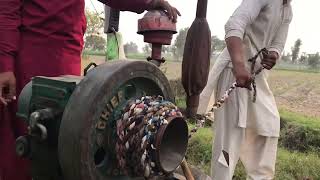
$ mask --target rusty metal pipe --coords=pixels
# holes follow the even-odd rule
[[[188,137],[188,129],[186,125],[185,120],[181,117],[175,116],[177,117],[172,117],[168,120],[168,124],[161,127],[158,132],[156,139],[156,158],[158,167],[164,172],[169,173],[173,172],[182,162],[187,149],[188,140],[187,135]]]
[[[153,45],[152,43],[152,53],[151,58],[155,60],[161,60],[162,58],[161,56],[162,46],[163,45],[154,43]]]

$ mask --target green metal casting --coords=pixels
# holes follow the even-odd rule
[[[63,111],[70,97],[77,85],[82,79],[82,77],[76,76],[63,76],[59,77],[34,77],[31,82],[26,85],[22,91],[20,97],[19,96],[18,109],[17,116],[25,120],[29,123],[30,113],[40,109],[48,108],[52,108],[56,110],[60,110]]]

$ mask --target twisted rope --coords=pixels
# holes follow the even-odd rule
[[[146,96],[128,103],[121,119],[117,121],[117,135],[116,150],[119,170],[124,174],[134,177],[143,174],[146,179],[154,176],[163,175],[164,173],[160,171],[158,167],[156,167],[155,150],[156,150],[155,143],[155,136],[162,125],[168,124],[168,119],[174,116],[178,116],[182,117],[182,113],[178,109],[172,102],[164,101],[162,96],[154,97]]]
[[[195,134],[198,130],[199,128],[204,127],[206,120],[210,120],[211,114],[215,112],[214,111],[222,107],[222,105],[226,102],[230,95],[238,86],[238,85],[235,81],[228,90],[226,90],[223,96],[215,102],[211,109],[207,114],[203,115],[196,115],[196,124],[194,128],[191,131],[189,138],[191,138],[193,134]],[[258,57],[262,54],[265,55],[269,53],[267,49],[265,48],[263,48],[254,56],[247,61],[251,62],[251,72],[252,80],[251,84],[253,89],[253,97],[252,101],[255,102],[256,102],[257,92],[256,86],[256,82],[255,80],[257,75],[261,73],[265,68],[262,66],[255,70],[256,61]]]

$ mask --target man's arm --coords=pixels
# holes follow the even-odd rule
[[[16,84],[14,75],[13,70],[14,72],[14,63],[16,55],[17,55],[19,39],[19,27],[21,23],[21,0],[1,0],[0,3],[0,104],[6,104],[15,98],[15,84]]]
[[[117,9],[123,11],[132,11],[137,13],[141,13],[145,11],[148,7],[150,7],[153,2],[153,0],[98,0],[101,2],[115,9]]]
[[[98,0],[101,2],[111,7],[112,8],[117,9],[123,11],[130,11],[138,13],[142,13],[146,10],[155,9],[162,9],[166,11],[169,18],[176,22],[178,14],[180,17],[180,12],[174,7],[170,5],[167,1],[163,0]]]
[[[243,43],[242,41],[244,36],[245,30],[247,26],[253,23],[258,16],[261,10],[268,4],[268,0],[243,0],[241,4],[230,18],[226,24],[225,27],[226,36],[225,37],[228,50],[233,64],[234,69],[234,74],[236,78],[238,86],[251,89],[251,77],[250,73],[246,70],[245,65],[244,56]]]

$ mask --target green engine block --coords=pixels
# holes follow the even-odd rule
[[[30,83],[25,86],[19,98],[17,116],[28,123],[28,134],[17,139],[16,150],[18,156],[31,159],[33,180],[89,180],[130,179],[134,178],[119,173],[116,159],[115,144],[117,122],[122,116],[122,110],[131,100],[147,96],[161,96],[168,101],[174,102],[174,97],[168,81],[158,67],[149,62],[137,61],[124,61],[120,60],[103,64],[89,71],[86,76],[34,77]],[[179,153],[182,158],[186,150],[188,135],[188,129],[184,120],[177,123],[167,135],[173,138],[169,144],[173,142],[175,146],[167,145],[172,152]],[[172,167],[179,164],[180,159],[176,159]]]

